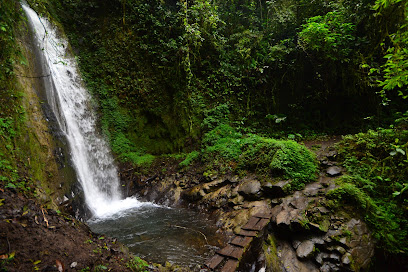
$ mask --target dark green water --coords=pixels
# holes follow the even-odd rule
[[[202,265],[206,260],[220,244],[222,239],[221,235],[216,233],[217,229],[214,222],[210,220],[200,213],[185,209],[176,209],[149,205],[123,211],[107,218],[90,220],[89,224],[92,230],[97,233],[104,234],[117,239],[128,247],[132,253],[145,259],[157,263],[164,263],[167,261],[180,265],[194,267],[198,265]]]

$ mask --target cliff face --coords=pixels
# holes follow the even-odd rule
[[[43,79],[48,76],[42,72],[36,50],[31,38],[32,34],[27,27],[20,5],[17,1],[11,1],[6,4],[2,4],[2,10],[5,15],[2,19],[2,27],[9,31],[6,37],[1,37],[1,43],[2,70],[0,80],[1,93],[0,102],[0,162],[0,184],[2,188],[7,188],[30,196],[35,195],[44,206],[54,209],[59,209],[59,204],[73,197],[73,191],[79,191],[75,188],[76,176],[70,164],[68,147],[63,136],[56,123],[53,115],[46,102]]]

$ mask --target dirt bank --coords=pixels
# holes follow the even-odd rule
[[[110,238],[93,234],[87,226],[68,215],[59,214],[53,210],[43,208],[32,199],[7,189],[0,189],[0,271],[31,271],[35,270],[44,271],[58,271],[57,262],[61,263],[65,271],[132,271],[125,265],[130,259],[120,244]]]

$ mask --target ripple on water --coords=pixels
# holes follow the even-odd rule
[[[164,263],[167,261],[187,266],[201,264],[208,258],[213,248],[220,245],[222,237],[216,233],[216,228],[214,223],[203,215],[193,211],[185,209],[177,209],[153,205],[142,206],[135,208],[126,210],[120,213],[103,218],[97,218],[89,221],[89,225],[94,232],[104,234],[116,238],[128,247],[131,252],[148,260],[159,263]]]

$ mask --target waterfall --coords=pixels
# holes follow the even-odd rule
[[[130,208],[142,205],[137,199],[133,198],[122,199],[119,179],[116,167],[108,145],[103,136],[97,133],[96,117],[91,104],[91,97],[85,87],[80,76],[75,58],[71,55],[67,41],[47,19],[41,17],[23,2],[22,6],[27,16],[29,24],[33,31],[35,43],[41,53],[37,57],[41,62],[43,72],[46,76],[44,81],[48,103],[56,116],[59,125],[66,137],[70,148],[72,161],[85,195],[85,201],[94,216],[102,218]]]

